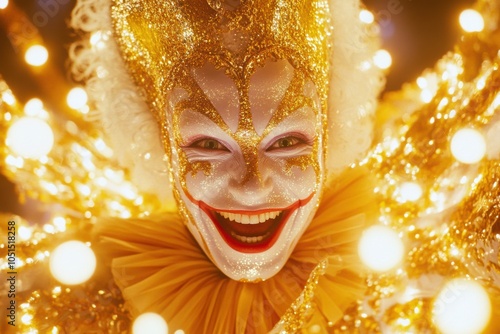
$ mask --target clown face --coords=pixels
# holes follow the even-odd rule
[[[234,80],[224,68],[217,68],[209,62],[188,72],[188,85],[172,89],[168,95],[165,116],[166,133],[170,134],[165,147],[170,154],[171,169],[180,210],[191,232],[207,255],[221,271],[232,279],[248,281],[264,280],[276,274],[285,264],[301,236],[312,220],[321,196],[324,170],[323,131],[321,105],[315,85],[302,71],[298,71],[286,60],[267,60],[244,80]]]

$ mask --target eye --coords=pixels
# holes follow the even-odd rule
[[[228,151],[228,149],[222,144],[218,141],[212,138],[205,138],[196,141],[189,145],[189,147],[194,148],[202,149],[205,150],[224,151]]]
[[[294,136],[286,136],[288,137],[283,137],[275,141],[268,149],[269,150],[283,149],[292,148],[302,144],[304,144],[304,140],[301,139]]]

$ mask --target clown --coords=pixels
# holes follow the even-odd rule
[[[174,175],[173,190],[187,226],[209,258],[228,276],[234,279],[255,280],[269,278],[282,268],[300,237],[313,217],[321,195],[324,176],[324,133],[322,124],[326,110],[328,62],[327,54],[328,14],[326,7],[292,2],[277,16],[269,4],[248,2],[232,8],[224,6],[215,10],[206,3],[195,3],[179,8],[169,3],[152,1],[132,8],[118,2],[112,9],[116,30],[126,58],[138,82],[147,82],[147,95],[162,130],[163,144],[169,158],[170,172]],[[150,38],[136,42],[143,26],[147,25],[147,11],[156,17]],[[146,57],[137,58],[137,53],[144,53]],[[176,28],[180,21],[185,25]]]
[[[401,91],[385,95],[377,109],[375,141],[369,152],[374,103],[381,82],[371,33],[377,34],[372,18],[356,1],[322,0],[79,0],[74,12],[74,26],[90,34],[71,49],[76,79],[86,80],[90,106],[80,114],[52,119],[44,110],[38,113],[53,131],[58,143],[46,157],[30,160],[11,146],[9,135],[22,117],[33,116],[34,109],[16,103],[12,92],[0,78],[1,126],[8,130],[0,154],[11,177],[50,207],[52,219],[42,227],[5,217],[9,221],[9,250],[16,225],[16,263],[4,263],[4,268],[18,271],[16,327],[4,323],[1,332],[152,332],[141,327],[156,319],[172,333],[500,332],[500,2],[481,0],[459,20],[465,32],[454,50]],[[86,270],[69,270],[66,259],[59,261],[62,248],[77,243],[84,250],[65,251],[74,265]],[[461,293],[448,301],[450,289]]]
[[[375,70],[360,69],[359,65],[370,57],[372,44],[356,19],[359,4],[336,1],[163,1],[129,2],[124,0],[100,1],[93,3],[82,2],[75,8],[74,19],[78,27],[103,33],[111,42],[106,50],[82,50],[75,59],[75,68],[86,73],[91,69],[98,73],[87,82],[119,158],[146,189],[153,190],[169,204],[174,197],[177,207],[176,211],[145,221],[101,222],[98,233],[113,253],[113,273],[133,313],[152,311],[162,314],[169,324],[193,332],[267,332],[291,312],[292,303],[298,299],[304,308],[314,297],[304,295],[307,289],[328,289],[335,294],[321,297],[318,302],[326,304],[319,322],[333,323],[362,290],[354,273],[357,261],[353,247],[372,210],[371,185],[363,172],[341,172],[365,151],[370,143],[373,102],[380,87],[379,73]],[[194,305],[185,298],[205,299],[210,307]],[[193,324],[191,316],[201,316],[204,324]],[[120,256],[138,249],[138,258]],[[145,260],[151,264],[134,274],[132,269],[141,267]],[[303,321],[306,312],[296,312],[297,321]],[[227,314],[227,319],[218,318],[218,314]],[[172,257],[174,252],[188,256]]]

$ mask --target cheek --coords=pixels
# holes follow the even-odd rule
[[[323,148],[321,146],[321,139],[319,136],[314,144],[314,148],[311,154],[273,162],[269,162],[272,167],[272,175],[274,175],[274,183],[279,191],[288,194],[290,198],[304,198],[315,192],[320,191],[325,177]]]
[[[207,173],[202,171],[198,171],[193,173],[187,173],[185,176],[186,191],[192,196],[196,199],[213,198],[218,197],[227,186],[228,180],[227,174],[223,173],[218,173],[218,168],[215,166],[211,166],[211,173]]]
[[[241,169],[241,165],[235,157],[222,162],[186,163],[187,169],[184,173],[179,173],[181,180],[185,180],[183,190],[188,193],[197,200],[202,200],[209,203],[213,203],[216,198],[215,203],[223,204],[219,201],[230,198],[229,188],[230,184],[234,184],[231,180],[237,179],[239,174],[244,175]]]
[[[275,186],[275,191],[279,191],[284,197],[288,197],[292,200],[302,199],[307,197],[317,189],[317,178],[315,170],[312,166],[307,167],[303,170],[302,168],[297,166],[287,167],[286,163],[274,164],[273,177],[273,182]]]
[[[187,165],[185,162],[186,159],[181,148],[179,147],[177,142],[175,139],[175,134],[168,139],[169,143],[169,147],[166,147],[167,154],[169,155],[169,160],[173,179],[180,182],[184,178],[180,176],[183,175]]]

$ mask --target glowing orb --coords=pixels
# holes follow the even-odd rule
[[[26,241],[30,239],[32,235],[32,228],[25,226],[20,226],[18,231],[20,239],[24,241]]]
[[[27,49],[27,50],[25,54],[25,60],[29,65],[36,66],[40,66],[44,64],[45,64],[48,59],[48,52],[46,48],[44,46],[40,45],[34,45]]]
[[[2,92],[1,100],[7,104],[12,106],[13,105],[16,103],[16,100],[14,96],[10,90],[9,90]]]
[[[26,325],[30,325],[33,319],[33,315],[29,314],[24,314],[21,318],[21,322]]]
[[[88,280],[94,273],[96,266],[96,258],[93,251],[86,245],[82,242],[78,241],[69,241],[61,244],[53,251],[50,257],[50,272],[54,278],[63,284],[70,285],[75,285],[80,284]]]
[[[79,109],[85,106],[88,100],[87,94],[85,90],[84,89],[79,87],[74,87],[76,88],[71,89],[68,94],[67,97],[67,103],[70,108],[75,109]]]
[[[133,334],[168,334],[168,326],[163,317],[155,313],[149,312],[142,314],[136,318],[133,324],[132,331]]]
[[[392,64],[392,58],[389,52],[385,50],[378,50],[375,54],[373,58],[375,65],[381,69],[388,69]]]
[[[7,132],[6,143],[15,153],[25,158],[34,159],[38,159],[48,154],[52,149],[54,142],[54,135],[49,125],[44,121],[38,118],[28,117],[23,117],[11,125]]]
[[[420,199],[423,193],[421,186],[419,184],[412,182],[403,182],[405,183],[401,184],[400,189],[401,198],[403,202],[414,202]]]
[[[8,0],[0,0],[0,9],[4,9],[8,6],[9,2]]]
[[[445,334],[472,334],[482,332],[489,322],[491,315],[491,305],[489,297],[484,288],[476,282],[463,279],[454,279],[446,284],[434,301],[433,310],[433,320],[438,329]]]
[[[479,162],[485,156],[486,152],[486,143],[483,135],[479,131],[472,129],[461,129],[454,134],[451,141],[451,151],[453,156],[459,161],[463,163],[469,164],[473,164]]]
[[[485,26],[485,23],[483,18],[481,14],[475,10],[469,9],[463,11],[460,15],[459,20],[460,24],[464,31],[469,32],[479,32],[483,30]]]
[[[416,82],[419,88],[424,89],[428,87],[428,83],[427,79],[423,77],[418,77],[420,78],[417,78]]]
[[[36,98],[32,98],[25,104],[24,109],[25,114],[29,116],[35,116],[39,115],[40,111],[43,110],[43,103],[40,99]]]
[[[109,38],[109,36],[107,34],[100,31],[96,31],[98,32],[95,32],[91,35],[90,40],[91,45],[96,47],[98,49],[104,49],[106,46],[106,42]]]
[[[395,231],[385,226],[377,225],[378,226],[373,226],[364,231],[358,245],[358,253],[363,263],[372,270],[379,272],[387,271],[393,268],[402,261],[404,251],[404,247],[403,243]]]
[[[360,11],[359,15],[359,19],[364,23],[369,24],[373,23],[375,18],[374,17],[373,13],[372,13],[369,11],[364,9]]]
[[[421,92],[420,97],[421,101],[425,103],[430,103],[432,100],[434,96],[434,94],[428,89],[423,89]]]

